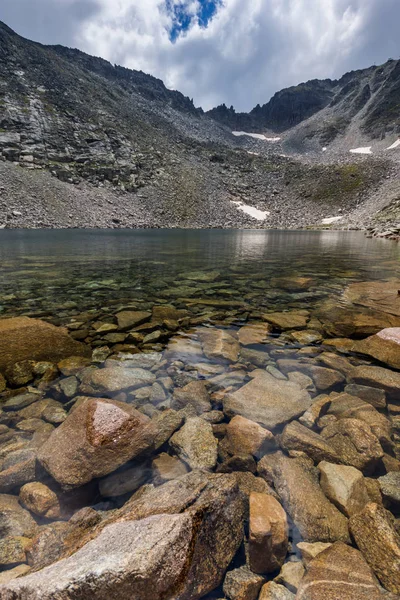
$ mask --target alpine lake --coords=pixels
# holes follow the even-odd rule
[[[0,237],[0,580],[0,598],[183,600],[202,598],[243,600],[396,599],[400,595],[400,245],[387,240],[367,238],[362,232],[231,230],[1,230]]]

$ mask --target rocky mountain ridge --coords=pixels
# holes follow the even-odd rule
[[[2,181],[0,192],[0,227],[291,227],[322,226],[324,219],[339,216],[342,225],[360,227],[371,224],[371,212],[352,214],[373,195],[377,195],[398,175],[398,163],[383,155],[372,157],[354,157],[333,151],[322,154],[319,145],[325,133],[319,131],[318,114],[345,106],[351,93],[338,100],[336,81],[311,82],[277,94],[269,104],[269,114],[277,131],[284,131],[281,142],[272,144],[260,139],[232,136],[232,129],[194,106],[192,101],[179,92],[168,90],[162,81],[144,73],[120,67],[77,50],[58,46],[45,46],[22,38],[0,22],[0,169]],[[379,88],[372,99],[375,112],[367,112],[372,122],[385,103],[379,95],[385,85],[394,104],[396,96],[396,62],[388,63]],[[400,198],[400,190],[394,189],[388,198],[382,195],[375,204],[380,208]],[[263,107],[254,109],[252,118],[263,122]],[[250,211],[255,209],[266,218],[255,218]]]

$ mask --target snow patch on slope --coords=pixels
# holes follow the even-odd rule
[[[372,154],[372,146],[368,146],[370,147],[362,147],[350,150],[350,153],[359,154]]]
[[[400,146],[400,139],[398,139],[398,140],[394,142],[391,146],[387,148],[387,150],[391,150],[396,148]]]
[[[264,221],[270,214],[270,212],[266,211],[262,211],[256,208],[249,205],[247,205],[240,201],[235,201],[231,200],[231,203],[235,205],[238,209],[252,217],[260,221]]]
[[[232,131],[232,134],[237,137],[242,136],[247,136],[251,137],[255,139],[271,142],[277,142],[281,140],[281,138],[280,137],[268,138],[264,135],[262,134],[243,132],[245,131]]]
[[[338,216],[334,217],[324,218],[321,223],[325,225],[327,225],[335,223],[339,221],[344,218],[341,216]]]

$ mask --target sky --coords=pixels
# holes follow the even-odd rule
[[[389,58],[399,58],[400,0],[0,0],[0,19],[24,37],[46,44],[63,44],[127,67],[144,71],[162,79],[169,89],[177,89],[194,100],[196,106],[201,106],[206,110],[223,103],[246,112],[258,104],[265,104],[277,90],[311,79],[337,78],[349,71],[385,62]]]

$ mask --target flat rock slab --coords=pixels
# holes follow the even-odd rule
[[[40,449],[38,456],[39,461],[58,483],[65,487],[78,487],[96,478],[109,474],[129,460],[133,459],[151,446],[155,437],[155,429],[150,419],[127,404],[110,400],[88,398],[77,407],[60,426],[56,428]]]
[[[375,281],[353,283],[348,286],[343,295],[344,301],[353,304],[366,307],[381,312],[400,317],[400,298],[398,291],[400,288],[400,281],[396,280],[392,280],[387,282]]]
[[[252,372],[253,379],[235,392],[226,396],[224,400],[224,412],[229,416],[240,415],[271,430],[299,416],[309,408],[312,402],[311,396],[296,383],[278,380],[265,371],[257,370]]]
[[[281,330],[294,329],[304,329],[306,326],[309,319],[308,315],[302,312],[290,311],[292,312],[272,313],[266,313],[262,315],[263,319],[274,326]]]
[[[116,393],[122,390],[131,389],[154,383],[156,378],[154,374],[147,370],[140,368],[131,368],[123,366],[118,366],[101,369],[94,369],[87,372],[83,378],[80,388],[81,394],[91,394],[95,395],[104,394],[111,394]]]
[[[91,348],[71,338],[65,329],[56,327],[43,321],[26,317],[15,317],[13,318],[0,320],[0,372],[18,362],[26,360],[58,362],[62,359],[75,355],[91,357]]]
[[[201,328],[197,330],[202,346],[204,355],[210,359],[221,359],[230,362],[236,362],[238,358],[240,347],[238,341],[234,338],[226,331],[222,329],[211,329]]]
[[[248,346],[256,344],[260,344],[264,342],[269,333],[272,331],[272,327],[267,323],[254,323],[243,326],[239,329],[238,333],[238,337],[239,341],[242,346]]]
[[[393,328],[387,328],[368,338],[354,343],[353,351],[369,356],[396,369],[400,369],[400,327],[395,327]]]

